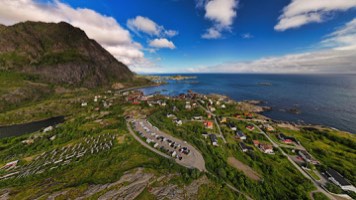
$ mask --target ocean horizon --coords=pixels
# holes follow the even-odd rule
[[[150,94],[158,92],[165,95],[175,96],[181,93],[185,93],[189,90],[204,94],[208,94],[215,93],[225,95],[237,101],[250,100],[259,100],[263,102],[263,105],[272,107],[271,111],[265,112],[262,114],[275,120],[321,125],[332,127],[341,130],[356,133],[356,97],[356,74],[259,74],[243,73],[239,74],[215,73],[181,73],[173,74],[169,74],[150,74],[160,76],[180,75],[189,76],[196,76],[196,79],[184,80],[181,81],[169,80],[167,84],[156,87],[145,88],[141,90],[146,94]]]

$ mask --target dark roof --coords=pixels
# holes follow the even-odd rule
[[[336,171],[330,168],[326,170],[326,173],[330,176],[334,178],[340,185],[344,186],[351,185],[345,178]]]
[[[215,134],[211,134],[209,135],[211,140],[213,141],[217,141],[217,138]]]
[[[242,137],[246,135],[241,131],[237,131],[236,134],[237,135],[240,137]]]
[[[247,146],[242,142],[239,143],[239,144],[242,149],[247,149]]]
[[[228,122],[228,126],[231,128],[236,127],[236,125],[235,124],[230,122],[229,124]]]
[[[298,143],[298,140],[293,137],[289,136],[287,136],[283,133],[279,133],[278,137],[280,138],[278,139],[284,140],[289,139],[297,143]]]
[[[279,138],[282,139],[287,139],[287,138],[283,133],[279,133]]]
[[[241,148],[242,149],[253,150],[253,148],[249,146],[242,142],[239,143],[239,144]]]

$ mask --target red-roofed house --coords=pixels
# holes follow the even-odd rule
[[[211,121],[205,121],[204,123],[205,127],[209,129],[213,129],[213,122]]]

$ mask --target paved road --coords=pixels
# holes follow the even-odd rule
[[[214,122],[218,129],[219,133],[219,137],[222,138],[223,142],[226,144],[227,142],[222,133],[220,126],[217,121],[216,116],[215,114],[208,110],[202,105],[199,103],[197,104],[208,113],[211,114],[214,120]]]

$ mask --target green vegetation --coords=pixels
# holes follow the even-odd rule
[[[315,189],[312,183],[301,175],[299,171],[276,148],[274,155],[264,154],[253,146],[252,140],[270,142],[256,130],[250,132],[245,128],[250,122],[236,119],[232,116],[242,111],[234,104],[227,104],[228,110],[218,109],[219,115],[226,117],[247,135],[246,145],[251,147],[255,150],[244,153],[240,150],[239,141],[232,130],[222,123],[221,128],[224,136],[227,141],[226,145],[219,137],[219,147],[212,146],[209,138],[205,139],[201,134],[205,132],[218,134],[216,124],[212,130],[204,128],[203,122],[191,120],[194,116],[202,116],[206,121],[207,115],[203,109],[198,106],[190,110],[185,109],[185,100],[167,100],[167,107],[150,107],[146,104],[134,105],[127,103],[124,97],[105,93],[101,90],[74,89],[62,88],[63,91],[59,92],[9,108],[6,112],[0,113],[0,122],[5,124],[20,123],[61,115],[66,115],[66,122],[49,132],[45,133],[39,132],[15,137],[0,139],[0,165],[15,160],[19,160],[19,167],[33,163],[37,156],[58,149],[75,145],[84,141],[89,137],[96,137],[110,133],[116,137],[113,146],[110,150],[87,155],[71,163],[42,173],[16,179],[9,179],[0,181],[0,188],[11,188],[11,198],[16,199],[32,199],[40,197],[47,198],[49,194],[60,191],[68,191],[60,196],[61,199],[75,198],[81,195],[93,185],[102,185],[118,181],[125,173],[134,171],[139,168],[144,168],[144,172],[153,174],[157,178],[163,176],[167,178],[166,182],[153,181],[151,187],[160,186],[175,185],[182,188],[203,177],[207,176],[210,180],[198,188],[198,199],[246,199],[243,195],[234,192],[224,183],[228,183],[255,199],[309,199],[311,191]],[[326,167],[330,167],[338,171],[355,184],[355,171],[356,149],[354,136],[329,129],[303,128],[299,130],[292,130],[284,128],[277,128],[277,132],[281,132],[298,139],[307,150],[323,164],[316,169],[322,172]],[[143,147],[128,133],[126,125],[125,115],[146,114],[150,122],[162,130],[192,144],[202,153],[209,173],[202,173],[195,169],[187,169],[168,159],[163,158]],[[12,87],[24,87],[28,81],[35,81],[37,77],[32,77],[20,74],[8,72],[4,75],[0,73],[0,88]],[[227,161],[229,157],[234,157],[252,169],[262,180],[251,179],[241,171],[229,165]],[[98,94],[108,97],[104,100],[112,103],[111,108],[104,108],[101,101],[93,102],[93,97]],[[154,199],[149,186],[139,195],[138,199]],[[167,118],[167,114],[173,114],[184,121],[182,126],[177,126],[171,118]],[[326,187],[332,192],[339,193],[343,192],[339,187],[329,183]],[[314,199],[323,199],[327,198],[321,193],[313,193]],[[93,200],[109,190],[104,190],[92,196]],[[294,155],[290,148],[281,148],[289,154]],[[313,171],[307,171],[312,176],[319,179]],[[88,102],[88,106],[81,107],[81,102]],[[146,83],[145,79],[136,79],[140,83]],[[0,170],[0,176],[5,174],[5,170]],[[125,186],[126,182],[114,187]],[[28,145],[25,140],[33,140]],[[273,140],[278,139],[271,133]],[[174,112],[173,107],[177,108]]]
[[[306,172],[316,180],[320,180],[320,177],[313,171],[315,170],[306,170]]]
[[[163,109],[161,108],[153,111],[149,118],[151,122],[162,130],[170,133],[177,137],[189,142],[201,151],[205,160],[207,169],[217,177],[210,177],[220,182],[224,180],[232,184],[237,188],[242,190],[256,199],[308,199],[308,192],[314,189],[312,183],[306,179],[291,165],[287,159],[278,152],[274,155],[267,155],[256,150],[250,153],[242,153],[238,145],[237,141],[232,140],[227,144],[220,143],[218,147],[213,147],[210,143],[209,139],[205,140],[201,134],[206,131],[201,122],[187,122],[178,128],[170,119],[166,117],[166,113],[172,113],[172,106],[174,105],[178,106],[182,103],[176,102],[168,102],[168,106]],[[227,157],[234,156],[251,167],[264,177],[262,182],[255,182],[247,177],[241,172],[227,164]],[[173,113],[178,117],[182,114],[178,112],[186,112],[182,110]],[[248,137],[259,137],[253,133]],[[243,128],[245,124],[239,124],[239,127]],[[184,119],[189,119],[189,117],[185,117]],[[248,142],[253,143],[250,139]]]
[[[88,62],[89,60],[90,59],[86,57],[78,52],[78,51],[74,49],[70,49],[62,52],[49,52],[45,54],[44,55],[41,59],[33,63],[32,64],[32,65],[37,66],[47,66],[64,63],[77,62]]]
[[[313,193],[313,196],[314,200],[329,200],[329,198],[322,193],[320,192],[316,192],[318,193]]]
[[[144,148],[131,137],[127,132],[125,119],[122,115],[124,106],[118,102],[104,116],[103,113],[93,113],[90,117],[86,117],[90,111],[90,107],[77,110],[77,114],[68,118],[66,122],[51,132],[45,133],[35,133],[12,138],[8,138],[0,139],[0,162],[3,164],[10,161],[20,159],[19,166],[31,163],[36,156],[44,152],[52,151],[53,149],[73,145],[81,141],[88,136],[96,136],[108,133],[115,134],[118,140],[110,151],[105,151],[101,153],[87,156],[78,162],[75,162],[41,174],[18,179],[10,179],[0,182],[0,188],[7,188],[12,187],[13,199],[29,199],[41,196],[46,193],[50,193],[68,188],[70,191],[68,195],[78,195],[91,184],[103,184],[113,182],[117,180],[127,171],[140,167],[158,176],[164,174],[181,174],[176,177],[176,181],[186,184],[201,176],[199,172],[182,167],[170,160],[163,158]],[[31,137],[34,141],[33,144],[24,144],[22,141]],[[49,186],[44,190],[40,189],[43,184]],[[53,136],[57,137],[53,140],[49,140]],[[99,124],[97,118],[101,120]]]
[[[216,185],[210,184],[203,184],[199,189],[198,199],[201,200],[217,200],[236,199],[245,199],[242,195],[236,196],[226,185],[222,187],[216,187]]]
[[[20,65],[20,66],[25,64],[28,63],[28,59],[25,57],[15,52],[10,52],[12,53],[4,53],[0,54],[0,70],[8,69],[4,67],[7,66],[9,67],[7,68],[12,68],[12,67]]]
[[[332,183],[328,182],[326,185],[327,190],[333,193],[339,194],[343,193],[342,189],[338,186]]]
[[[355,136],[350,134],[339,131],[331,130],[332,129],[303,128],[299,131],[282,128],[280,128],[277,130],[297,138],[301,143],[315,158],[319,160],[323,164],[318,169],[322,171],[329,167],[334,169],[351,181],[352,184],[356,185],[356,173],[355,169],[356,163],[356,140]]]

